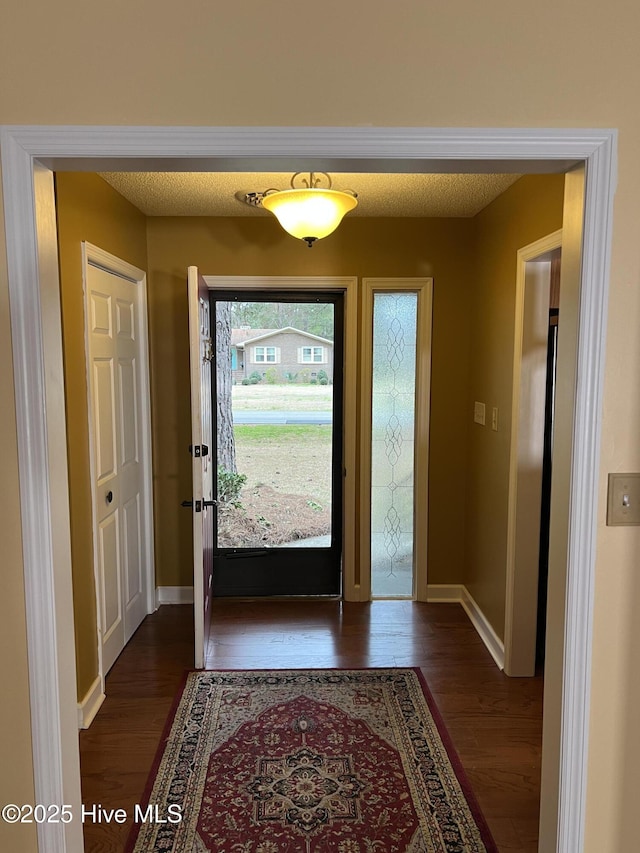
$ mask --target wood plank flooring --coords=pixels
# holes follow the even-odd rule
[[[211,638],[206,661],[207,668],[263,668],[421,666],[501,853],[535,853],[537,846],[542,717],[542,678],[509,679],[498,670],[460,605],[386,601],[356,604],[333,601],[215,601],[213,609]],[[192,613],[191,606],[165,606],[145,620],[107,677],[107,698],[89,730],[80,734],[83,800],[86,806],[97,803],[106,808],[124,808],[129,815],[141,798],[162,730],[185,670],[191,668],[193,655]],[[122,853],[130,825],[84,823],[86,853]]]

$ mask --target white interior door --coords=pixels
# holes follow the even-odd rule
[[[213,448],[212,397],[212,370],[213,348],[208,287],[196,267],[188,267],[188,276],[191,384],[193,496],[194,598],[195,668],[204,667],[206,649],[209,633],[212,579],[213,571],[213,496],[214,478],[212,453]]]
[[[85,266],[88,361],[92,438],[92,465],[98,621],[101,647],[102,675],[106,674],[147,613],[147,580],[146,561],[148,554],[144,523],[147,507],[145,491],[142,426],[144,422],[142,392],[145,386],[140,372],[145,361],[140,350],[147,345],[140,340],[140,283],[92,264],[90,260]]]

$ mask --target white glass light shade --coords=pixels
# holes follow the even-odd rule
[[[284,229],[293,236],[303,240],[312,241],[325,237],[333,232],[340,223],[344,215],[356,207],[357,201],[353,195],[333,190],[313,188],[287,190],[268,194],[262,199],[262,206],[274,214]]]

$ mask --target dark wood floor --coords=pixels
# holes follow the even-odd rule
[[[214,604],[211,641],[206,662],[208,668],[420,666],[429,684],[501,853],[535,853],[537,849],[542,713],[542,678],[510,679],[499,672],[459,604],[422,604],[405,601],[380,601],[358,605],[333,601],[218,601]],[[190,606],[165,606],[145,620],[107,677],[105,702],[89,730],[80,734],[83,799],[85,806],[96,803],[106,808],[124,808],[129,815],[140,801],[163,727],[185,670],[192,666],[193,640]],[[121,853],[130,825],[84,823],[86,853]]]

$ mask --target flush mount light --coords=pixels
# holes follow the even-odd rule
[[[310,248],[315,241],[332,233],[338,226],[345,215],[357,206],[357,196],[352,190],[340,191],[332,189],[332,181],[327,173],[319,172],[302,173],[298,172],[291,179],[291,189],[283,190],[269,189],[261,193],[257,192],[248,193],[244,198],[247,203],[264,207],[276,217],[281,225],[289,234],[306,242]]]

